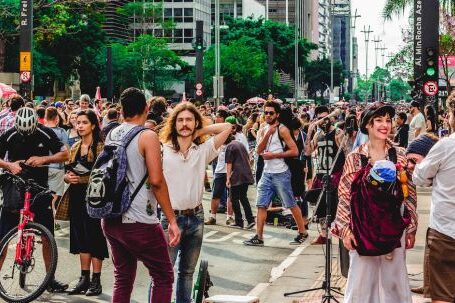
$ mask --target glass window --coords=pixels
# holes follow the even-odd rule
[[[164,32],[164,37],[172,37],[172,30],[170,29],[165,29]]]
[[[165,8],[164,11],[164,17],[165,21],[167,19],[172,19],[172,8]]]
[[[193,29],[184,29],[184,37],[187,38],[187,37],[189,38],[193,38]]]
[[[183,30],[181,29],[174,29],[174,37],[183,37]]]
[[[183,9],[181,8],[174,8],[174,21],[177,22],[182,22],[183,20]]]
[[[187,17],[192,17],[193,15],[193,8],[184,8],[184,16]]]
[[[154,31],[154,35],[157,37],[163,37],[163,30],[161,29],[155,29]]]

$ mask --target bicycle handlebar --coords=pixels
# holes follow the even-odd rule
[[[16,185],[20,187],[24,187],[27,191],[29,189],[38,191],[43,194],[53,194],[53,191],[43,186],[38,184],[38,183],[31,179],[26,180],[17,175],[15,175],[9,172],[5,171],[4,170],[3,175],[7,176],[7,178],[11,178]]]

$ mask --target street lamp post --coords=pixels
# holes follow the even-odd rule
[[[379,39],[379,35],[378,37],[373,40],[373,41],[375,44],[375,68],[378,67],[378,51],[380,50],[379,43],[383,41]]]
[[[362,16],[357,13],[357,9],[356,8],[354,15],[350,18],[353,19],[353,25],[351,26],[352,30],[351,49],[351,61],[350,59],[351,65],[351,75],[352,91],[355,87],[355,79],[357,75],[357,65],[354,64],[355,51],[354,46],[354,42],[356,38],[356,20]]]
[[[298,100],[299,78],[299,60],[298,56],[299,54],[298,50],[299,46],[299,29],[298,27],[300,23],[298,20],[299,20],[300,13],[299,15],[300,9],[300,2],[299,0],[295,0],[295,5],[294,26],[294,30],[295,34],[294,41],[294,53],[295,57],[294,58],[295,63],[294,74],[294,98],[295,104],[297,107]]]

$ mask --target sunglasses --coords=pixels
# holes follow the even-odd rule
[[[275,112],[273,111],[264,111],[264,115],[271,115],[269,116],[275,115]]]
[[[412,164],[414,165],[418,164],[417,163],[416,159],[410,158],[409,159],[408,157],[407,162]]]

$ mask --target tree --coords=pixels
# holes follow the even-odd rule
[[[263,50],[257,48],[255,40],[250,37],[243,37],[239,39],[232,41],[227,45],[223,44],[220,45],[221,61],[221,73],[224,77],[225,91],[225,97],[237,97],[241,99],[245,99],[267,91],[267,61],[266,56]],[[206,88],[206,94],[212,93],[215,59],[213,45],[204,53],[204,84]]]
[[[305,79],[308,83],[308,95],[313,98],[319,93],[321,96],[325,90],[330,87],[331,81],[331,63],[329,59],[325,58],[321,58],[314,61],[309,62],[305,70]],[[334,63],[334,86],[340,86],[344,78],[342,62],[336,61]]]
[[[262,18],[254,20],[250,17],[244,19],[240,18],[225,17],[226,28],[221,31],[220,37],[221,43],[228,45],[232,42],[240,39],[246,37],[250,38],[249,43],[256,48],[263,51],[266,55],[269,41],[273,43],[274,51],[274,69],[294,76],[294,59],[295,35],[294,28],[290,27],[283,23],[275,22],[270,20],[266,21]],[[311,51],[318,48],[317,46],[305,39],[298,40],[299,56],[299,66],[304,67],[308,64],[308,57]]]
[[[403,81],[403,79],[401,78],[392,78],[387,87],[387,91],[389,92],[389,98],[393,101],[397,101],[404,100],[408,101],[411,99],[409,95],[409,90],[410,92],[411,88],[407,82]]]
[[[112,43],[114,87],[117,94],[126,88],[131,86],[140,87],[151,91],[155,94],[161,93],[177,80],[181,80],[188,71],[188,64],[179,58],[175,52],[169,49],[166,42],[163,38],[158,38],[148,35],[140,35],[135,42],[126,45],[119,43]],[[97,62],[105,62],[106,58],[106,53],[103,49],[98,55]],[[108,81],[103,73],[100,81],[104,84]]]

